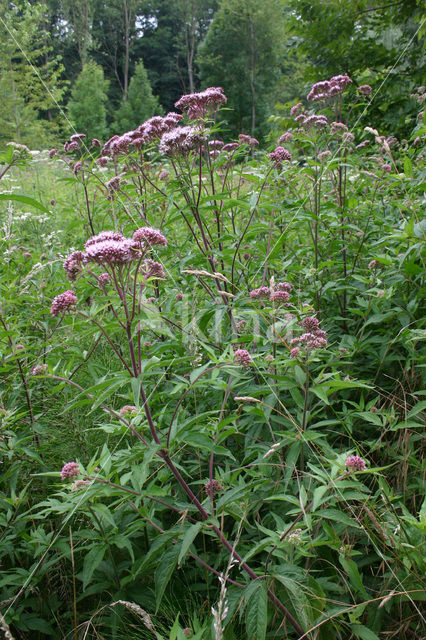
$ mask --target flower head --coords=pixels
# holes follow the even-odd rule
[[[70,136],[70,141],[73,142],[81,140],[85,138],[87,136],[83,133],[77,133]]]
[[[101,287],[104,287],[111,279],[111,277],[109,273],[105,272],[101,274],[100,274],[97,279],[98,283]]]
[[[223,488],[219,481],[215,479],[214,479],[204,484],[204,488],[208,496],[212,498],[214,494],[219,492],[223,490]]]
[[[101,156],[95,160],[95,164],[99,165],[101,167],[106,167],[109,159],[108,156]]]
[[[70,281],[74,281],[77,277],[82,268],[82,264],[85,257],[84,252],[80,251],[74,251],[65,261],[63,265],[67,275],[67,277]]]
[[[304,317],[300,323],[303,328],[307,331],[315,331],[319,329],[319,322],[317,318],[311,317]]]
[[[193,120],[203,118],[207,115],[213,115],[220,105],[226,103],[227,98],[221,87],[210,87],[203,91],[198,93],[187,94],[183,96],[175,103],[175,107],[186,112],[189,118]]]
[[[121,416],[132,416],[137,414],[137,410],[136,406],[130,405],[124,405],[120,410],[120,412],[119,412]]]
[[[182,127],[177,127],[163,134],[160,141],[159,150],[162,155],[187,155],[191,150],[200,149],[208,132],[203,132],[195,127],[187,126]]]
[[[348,472],[357,471],[364,471],[366,468],[366,463],[364,459],[362,457],[358,456],[350,456],[346,458],[345,463],[345,468],[346,466]]]
[[[166,279],[166,275],[162,264],[158,262],[151,259],[146,259],[143,264],[143,267],[145,271],[145,279],[151,278],[162,279]]]
[[[350,77],[346,75],[338,75],[332,77],[330,80],[322,81],[315,83],[307,96],[308,100],[315,100],[313,101],[325,100],[336,95],[341,94],[352,81]]]
[[[284,290],[276,290],[271,293],[270,297],[270,301],[272,302],[281,303],[285,303],[289,300],[290,296],[289,292]]]
[[[292,285],[288,282],[280,282],[275,284],[275,290],[280,291],[284,291],[290,293],[292,288]]]
[[[234,361],[244,367],[249,367],[252,363],[252,359],[250,354],[247,350],[243,349],[237,349],[234,353]]]
[[[290,161],[292,157],[290,153],[282,146],[277,146],[274,151],[269,154],[270,159],[277,167],[281,167],[284,161]]]
[[[278,144],[280,145],[283,143],[285,143],[291,141],[294,137],[293,133],[292,133],[289,131],[287,131],[280,136],[278,140]]]
[[[68,478],[72,478],[76,477],[80,475],[80,471],[79,464],[76,462],[68,462],[62,467],[61,474],[61,479],[64,480]]]
[[[106,185],[108,189],[110,192],[117,191],[120,187],[121,178],[119,176],[115,176],[108,181],[107,181]]]
[[[262,287],[252,290],[249,295],[251,299],[256,300],[268,297],[270,294],[270,288],[267,286],[262,286]]]
[[[53,158],[56,154],[57,152],[57,148],[54,148],[50,149],[48,154],[49,158]]]
[[[91,244],[86,243],[86,247],[85,261],[90,263],[91,262],[103,265],[108,264],[113,264],[122,265],[130,262],[134,260],[136,256],[135,250],[135,241],[125,238],[120,239],[122,240],[109,239],[98,241]]]
[[[91,485],[91,481],[87,479],[86,480],[82,479],[79,479],[74,482],[70,487],[70,489],[72,492],[80,490],[87,486]]]
[[[246,134],[239,134],[239,138],[240,144],[246,144],[253,148],[253,147],[258,145],[259,143],[257,139]]]
[[[357,92],[361,95],[365,95],[366,96],[370,95],[372,91],[372,87],[371,86],[366,84],[367,85],[362,85],[357,88]]]
[[[303,105],[300,101],[299,103],[293,106],[290,111],[291,116],[293,116],[293,117],[299,114],[302,109],[303,111]]]
[[[77,302],[77,298],[73,290],[68,290],[63,293],[55,297],[52,303],[51,307],[50,312],[52,316],[57,316],[61,313],[63,313],[68,310],[74,308]]]
[[[136,230],[133,235],[133,239],[138,242],[143,242],[148,245],[152,246],[157,245],[167,245],[167,241],[164,235],[161,234],[161,232],[153,228],[147,227],[143,227]]]
[[[32,376],[36,376],[40,375],[45,374],[48,372],[48,366],[45,362],[44,364],[38,365],[37,365],[31,370],[31,374]]]
[[[239,144],[237,143],[227,143],[222,147],[222,151],[223,151],[227,152],[236,150],[239,146]]]
[[[121,233],[107,230],[109,231],[103,231],[96,235],[89,238],[85,244],[85,249],[95,244],[109,240],[118,241],[122,241],[126,239]]]

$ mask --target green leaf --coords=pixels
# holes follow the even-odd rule
[[[318,487],[314,490],[313,497],[313,504],[312,511],[315,511],[316,509],[322,501],[322,499],[328,488],[326,485],[323,485]]]
[[[186,532],[182,540],[178,561],[180,567],[182,560],[186,555],[187,551],[202,527],[203,523],[201,522],[197,522],[189,527]]]
[[[264,581],[257,583],[247,602],[245,617],[247,634],[248,640],[265,640],[267,627],[267,594],[266,585]]]
[[[84,560],[83,568],[82,572],[83,590],[84,590],[90,581],[96,568],[99,566],[103,559],[106,549],[105,545],[97,545],[90,550],[86,556]]]
[[[354,588],[366,599],[368,599],[368,595],[364,587],[360,573],[356,564],[352,559],[346,558],[339,553],[339,559],[340,563],[344,569],[347,573],[351,583]]]
[[[413,176],[413,172],[412,163],[409,157],[407,156],[405,157],[404,158],[404,173],[407,177],[411,178]]]
[[[179,545],[173,545],[173,547],[169,549],[162,555],[155,573],[155,584],[156,606],[156,613],[157,613],[160,605],[167,585],[172,575],[178,561]]]
[[[356,527],[354,528],[359,528],[359,525],[346,514],[336,509],[327,509],[317,512],[317,517],[324,518],[338,522],[347,526]]]
[[[20,202],[24,204],[30,205],[46,213],[50,213],[49,209],[33,198],[29,196],[22,194],[14,194],[0,193],[0,200],[10,200]]]
[[[329,405],[330,403],[327,396],[327,391],[330,387],[323,385],[318,385],[311,387],[311,391],[321,400],[326,404]]]
[[[359,624],[351,624],[351,630],[354,635],[362,640],[380,640],[376,634],[372,631],[363,625]]]

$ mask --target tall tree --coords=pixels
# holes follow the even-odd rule
[[[88,60],[88,53],[92,43],[92,34],[91,36],[93,13],[93,4],[92,0],[62,0],[64,12],[64,16],[72,30],[72,38],[75,40],[82,68]]]
[[[295,44],[305,55],[309,63],[306,79],[316,80],[340,73],[347,73],[357,83],[362,84],[366,82],[380,90],[381,100],[380,112],[375,113],[382,121],[382,125],[395,133],[397,128],[403,136],[411,110],[415,111],[415,103],[409,100],[410,93],[420,84],[424,84],[425,72],[425,43],[424,10],[420,0],[396,0],[392,2],[381,0],[354,0],[347,2],[332,0],[325,2],[312,2],[308,0],[288,0],[292,8],[292,31],[297,37]],[[377,106],[373,103],[369,109],[370,118]]]
[[[108,82],[104,78],[103,69],[93,61],[89,61],[83,68],[74,85],[68,107],[70,118],[78,131],[84,133],[90,138],[94,138],[103,139],[107,133],[105,101],[107,101],[107,96]]]
[[[62,77],[63,67],[58,57],[52,55],[50,36],[46,28],[45,7],[38,3],[32,6],[25,2],[12,3],[5,0],[0,0],[0,10],[3,17],[0,23],[0,91],[2,107],[0,117],[0,138],[14,139],[33,146],[47,145],[65,123],[59,106],[65,90],[65,84]]]
[[[162,111],[157,98],[153,95],[151,86],[145,69],[142,60],[136,66],[134,74],[130,80],[128,92],[117,112],[114,127],[117,132],[121,132],[135,128],[153,115],[158,114]]]
[[[281,0],[264,0],[261,5],[257,0],[223,0],[211,24],[206,37],[199,51],[199,62],[201,70],[201,77],[204,85],[222,85],[229,99],[228,105],[234,110],[226,117],[234,133],[244,130],[261,137],[264,133],[262,127],[279,80],[281,71],[280,60],[284,45],[285,29],[284,15]]]
[[[191,93],[196,90],[196,75],[197,71],[195,62],[197,50],[199,45],[204,38],[217,9],[217,2],[210,0],[176,0],[173,4],[173,8],[177,18],[177,25],[181,25],[175,36],[175,43],[177,48],[181,53],[185,59],[188,82],[188,88]]]

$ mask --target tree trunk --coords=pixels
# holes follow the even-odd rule
[[[12,60],[10,58],[10,68],[11,86],[13,98],[13,109],[14,117],[16,128],[16,138],[19,143],[20,137],[20,127],[18,111],[17,104],[17,97],[15,84],[12,64]]]
[[[251,101],[251,134],[254,138],[256,117],[255,102],[255,86],[254,82],[255,76],[255,42],[254,25],[252,20],[250,20],[250,79]]]
[[[126,98],[128,89],[129,79],[129,60],[130,38],[130,8],[128,7],[127,0],[123,0],[124,15],[125,21],[125,59],[124,68],[123,91],[123,97]]]

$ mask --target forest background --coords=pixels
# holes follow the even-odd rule
[[[424,32],[422,4],[419,0],[403,0],[394,2],[362,0],[334,0],[309,2],[305,0],[156,0],[70,0],[16,1],[0,0],[0,144],[12,140],[37,148],[53,146],[76,129],[101,139],[137,126],[152,115],[169,112],[180,95],[210,86],[221,85],[228,97],[228,110],[221,115],[225,122],[224,136],[230,138],[243,131],[264,141],[275,118],[314,81],[339,73],[346,73],[359,85],[367,82],[376,90],[380,87],[380,105],[371,104],[368,114],[369,119],[381,118],[383,132],[403,137],[417,105],[409,96],[424,79]]]

